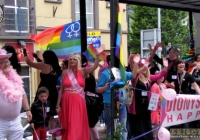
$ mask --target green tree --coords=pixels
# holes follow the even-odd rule
[[[161,9],[161,33],[162,41],[164,41],[167,46],[169,42],[170,43],[174,46],[180,46],[181,50],[185,50],[184,51],[189,49],[188,43],[189,41],[189,26],[182,25],[182,21],[188,17],[188,13],[186,12],[174,10],[165,9]],[[140,52],[140,30],[153,29],[158,27],[158,25],[157,8],[148,7],[144,6],[136,6],[134,5],[130,7],[133,12],[132,14],[128,14],[131,20],[129,32],[129,43],[128,41],[129,46],[133,46],[132,47],[130,51],[133,53],[138,52]],[[185,47],[188,47],[188,49],[185,49]],[[182,53],[183,54],[186,52]]]

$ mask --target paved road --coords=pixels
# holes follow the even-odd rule
[[[98,123],[96,124],[98,125],[96,125],[99,132],[99,134],[100,140],[105,140],[106,138],[106,133],[102,133],[100,130],[103,128],[99,126],[101,125]],[[191,138],[187,139],[179,138],[171,138],[171,140],[200,140],[200,138]],[[61,138],[57,139],[57,140],[61,140],[59,139]]]

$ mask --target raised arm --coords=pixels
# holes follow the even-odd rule
[[[96,48],[96,58],[93,66],[88,67],[84,69],[84,76],[86,76],[86,75],[91,73],[98,67],[99,63],[99,55],[104,51],[103,46],[98,47],[100,48]]]
[[[24,58],[27,64],[32,67],[40,70],[44,70],[45,68],[50,67],[48,65],[42,62],[39,62],[35,63],[37,62],[32,62],[29,58],[26,51],[26,49],[24,46],[23,50]]]
[[[42,61],[38,56],[37,54],[33,52],[32,55],[37,61],[38,62],[42,62]]]
[[[163,46],[164,43],[162,42],[157,42],[155,46],[154,45],[154,49],[153,50],[151,44],[148,44],[148,47],[151,53],[150,57],[149,58],[149,62],[152,62],[153,59],[158,63],[162,65],[162,59],[160,58],[155,54],[158,48],[162,46]]]
[[[164,76],[165,76],[166,72],[167,74],[168,62],[166,58],[163,58],[163,66],[164,66],[163,70],[159,73],[155,75],[150,75],[150,80],[152,81],[156,81]]]
[[[138,64],[140,60],[140,56],[141,55],[137,54],[133,57],[133,61],[132,59],[133,63],[133,67],[132,74],[133,78],[134,76],[135,78],[138,73],[139,68]]]
[[[97,55],[95,61],[93,65],[89,67],[86,67],[84,70],[84,74],[86,77],[86,75],[91,73],[98,67],[99,63],[99,55]]]

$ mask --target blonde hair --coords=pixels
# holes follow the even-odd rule
[[[151,82],[150,79],[150,72],[148,68],[146,71],[146,73],[141,73],[139,76],[140,81],[141,81],[145,80],[143,78],[144,76],[147,80],[148,79],[149,82]]]
[[[81,69],[81,56],[77,53],[73,53],[75,54],[71,54],[68,60],[72,58],[72,59],[76,59],[78,61],[77,68],[80,69]],[[68,69],[70,69],[70,62],[68,62]]]

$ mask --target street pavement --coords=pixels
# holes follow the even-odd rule
[[[100,130],[104,128],[102,126],[101,128],[99,121],[96,126],[98,130],[100,139],[98,140],[105,140],[106,138],[106,133],[101,132]],[[171,138],[171,140],[200,140],[200,138],[186,138],[188,139],[184,138],[186,139],[182,138]],[[57,138],[57,140],[61,140],[61,138]]]

